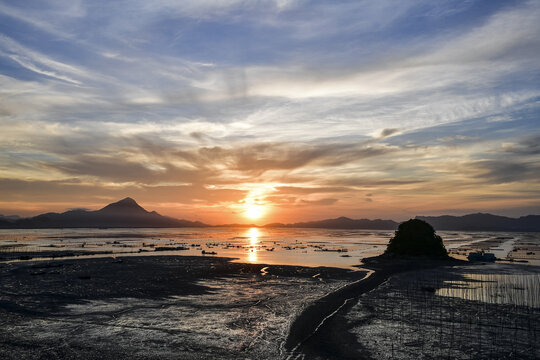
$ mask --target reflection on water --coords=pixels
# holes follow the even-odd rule
[[[507,304],[525,306],[540,308],[540,274],[464,274],[464,280],[454,281],[444,281],[444,287],[437,290],[437,294],[443,296],[464,298],[462,299],[498,304]]]
[[[249,244],[247,261],[251,263],[257,263],[258,259],[258,256],[257,256],[259,248],[258,245],[259,240],[258,239],[260,235],[259,230],[256,228],[250,228],[248,231],[247,238],[248,236],[250,242]]]
[[[250,228],[248,232],[248,236],[250,240],[250,245],[254,246],[257,245],[258,241],[258,237],[260,236],[259,229],[257,228]]]
[[[378,255],[384,251],[389,240],[393,235],[393,231],[379,230],[299,229],[291,228],[189,228],[167,229],[50,229],[0,230],[0,261],[12,259],[62,256],[69,258],[70,254],[87,256],[111,256],[178,255],[201,255],[202,250],[206,256],[220,256],[234,258],[238,261],[254,263],[352,268],[360,264],[363,258]],[[540,244],[540,233],[518,234],[475,232],[440,232],[447,249],[457,248],[465,244],[477,243],[496,237],[512,236],[516,242],[523,241],[535,245]],[[506,254],[498,254],[502,259]]]

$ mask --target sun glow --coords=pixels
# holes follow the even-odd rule
[[[254,220],[258,219],[262,217],[264,213],[264,206],[260,205],[252,204],[246,204],[245,215],[246,217]]]
[[[256,220],[260,219],[265,216],[270,212],[272,207],[270,202],[267,201],[267,196],[271,193],[275,191],[275,184],[251,184],[248,193],[244,199],[240,201],[238,205],[240,209],[242,209],[243,216],[251,220]]]

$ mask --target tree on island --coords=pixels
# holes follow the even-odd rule
[[[395,255],[401,255],[424,256],[440,258],[447,258],[448,254],[443,244],[442,238],[435,234],[435,230],[430,224],[422,220],[416,219],[411,219],[400,224],[397,229],[393,238],[391,238],[386,250],[384,254]]]

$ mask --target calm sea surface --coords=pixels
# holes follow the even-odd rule
[[[0,252],[9,253],[37,253],[49,258],[54,253],[68,255],[71,251],[81,256],[122,256],[145,255],[198,255],[231,257],[240,262],[312,266],[328,266],[348,268],[361,264],[362,258],[381,254],[385,249],[389,239],[393,236],[393,231],[369,230],[291,229],[243,228],[183,228],[179,229],[64,229],[0,230]],[[538,262],[535,250],[540,247],[540,233],[464,232],[443,232],[438,232],[444,240],[446,248],[458,256],[465,256],[468,251],[482,249],[495,253],[499,259],[510,258],[536,265]],[[94,254],[100,252],[105,252],[113,254]],[[522,260],[517,255],[523,253]]]

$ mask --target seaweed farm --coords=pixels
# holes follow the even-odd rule
[[[463,280],[445,280],[436,292],[437,295],[442,296],[461,298],[467,300],[484,302],[492,304],[502,304],[540,308],[540,273],[530,273],[521,271],[520,273],[509,273],[505,274],[495,273],[481,273],[463,274]]]
[[[389,359],[430,358],[462,359],[538,359],[540,355],[540,306],[539,302],[540,286],[540,270],[535,266],[494,264],[469,266],[454,268],[451,272],[444,269],[409,272],[392,277],[386,284],[363,296],[346,317],[352,331],[372,358]]]

